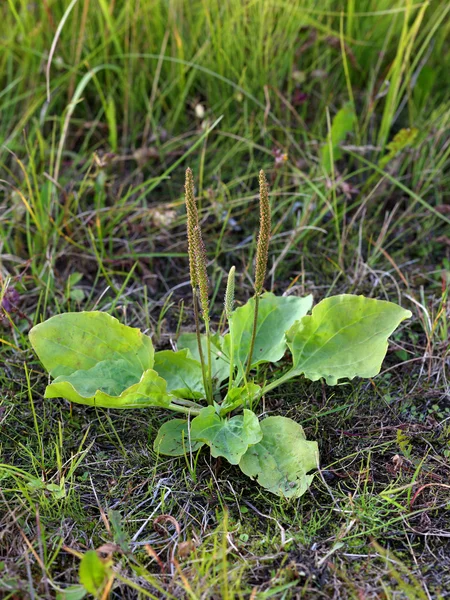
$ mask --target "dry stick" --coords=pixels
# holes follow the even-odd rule
[[[245,376],[248,377],[251,367],[256,335],[258,318],[259,300],[262,293],[264,283],[266,275],[271,228],[271,218],[268,185],[264,171],[262,169],[259,174],[260,198],[260,225],[255,264],[255,281],[254,285],[255,295],[255,307],[252,334]]]

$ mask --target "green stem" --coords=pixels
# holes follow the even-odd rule
[[[208,380],[205,363],[202,347],[201,341],[200,326],[200,321],[197,296],[195,287],[192,288],[193,294],[194,318],[196,331],[197,341],[202,373],[203,382],[206,396],[209,404],[213,404],[210,402],[209,387]]]
[[[213,405],[212,376],[212,367],[211,346],[210,333],[209,322],[205,320],[205,326],[207,345],[207,368],[208,388],[205,390],[207,394],[207,398],[208,404]]]
[[[229,318],[229,323],[230,345],[230,357],[229,355],[230,365],[229,376],[228,393],[229,393],[232,387],[234,371],[234,342],[232,332],[232,320],[233,319]]]
[[[172,403],[165,407],[175,412],[182,413],[188,415],[192,415],[196,416],[200,414],[200,408],[194,408],[182,406]]]
[[[273,381],[264,387],[261,393],[261,396],[281,385],[294,377],[298,375],[299,374],[294,372],[293,373],[294,369],[291,369],[279,378],[274,381]]]
[[[255,298],[255,305],[253,325],[251,341],[250,348],[247,365],[245,373],[245,376],[248,377],[251,368],[253,352],[254,352],[254,348],[256,336],[257,325],[258,317],[259,301],[260,295],[256,293]]]
[[[203,408],[203,406],[197,402],[186,399],[184,399],[176,398],[174,401],[175,403],[189,408],[190,407],[195,409],[199,409]]]

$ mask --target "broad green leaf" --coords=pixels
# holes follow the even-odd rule
[[[285,332],[298,320],[305,316],[312,306],[312,295],[302,298],[291,296],[276,296],[272,293],[268,292],[262,295],[260,299],[258,313],[257,330],[252,362],[253,367],[262,362],[276,362],[282,358],[287,348]],[[230,352],[230,336],[233,335],[234,345],[234,362],[241,368],[245,366],[250,349],[256,299],[252,298],[243,306],[236,309],[232,315],[232,322],[231,333],[226,335],[224,339],[224,349],[228,356]]]
[[[402,321],[411,316],[411,312],[393,303],[351,295],[340,295],[325,299],[315,306],[310,316],[305,316],[300,323],[295,324],[288,333],[288,344],[293,356],[293,367],[289,374],[289,378],[301,374],[313,381],[323,377],[329,385],[336,385],[340,378],[372,377],[379,373],[388,346],[387,339]]]
[[[79,370],[67,376],[61,376],[56,378],[53,384],[64,382],[70,383],[80,396],[87,397],[94,396],[98,390],[113,396],[118,396],[125,390],[132,385],[139,382],[142,374],[139,369],[133,369],[127,361],[121,359],[116,361],[107,360],[99,362],[93,367],[87,370]]]
[[[103,361],[126,361],[133,373],[140,370],[140,374],[153,367],[154,351],[151,339],[143,334],[140,330],[123,325],[116,319],[106,313],[98,311],[90,312],[68,313],[55,316],[32,328],[29,335],[31,343],[40,360],[53,377],[66,376],[80,370],[87,371]]]
[[[172,456],[181,456],[196,451],[204,445],[204,442],[193,440],[188,427],[188,421],[183,419],[173,419],[163,424],[160,428],[154,442],[154,448],[155,452],[165,455]]]
[[[108,567],[99,557],[95,550],[90,550],[84,554],[79,567],[79,578],[80,582],[89,593],[96,596],[101,592],[105,585],[110,571]]]
[[[53,383],[47,386],[45,393],[45,398],[55,398],[60,397],[76,403],[103,408],[117,408],[124,409],[156,406],[167,407],[175,397],[166,391],[166,382],[154,370],[150,369],[143,373],[140,381],[124,390],[120,395],[112,395],[97,388],[102,384],[99,380],[96,391],[94,381],[82,390],[75,388],[74,383],[62,376],[57,378]],[[68,377],[78,383],[78,372]],[[87,376],[90,371],[83,371],[80,377]]]
[[[188,356],[188,348],[177,352],[168,350],[155,353],[155,358],[154,369],[167,383],[167,391],[179,398],[194,399],[192,400],[200,399],[205,397],[201,365],[198,361],[193,359]]]
[[[306,474],[318,466],[318,449],[317,442],[307,441],[302,427],[291,419],[279,416],[265,418],[260,424],[263,436],[259,443],[250,447],[241,459],[239,465],[244,474],[256,480],[262,486],[274,494],[288,498],[294,498],[302,496],[310,485],[313,476]]]
[[[73,585],[75,586],[70,586],[62,590],[56,592],[56,600],[82,600],[86,597],[87,592],[84,586],[80,585]]]
[[[219,407],[220,415],[222,416],[245,404],[251,406],[253,401],[261,394],[261,387],[253,382],[248,382],[247,385],[231,389],[227,394],[223,402]]]
[[[247,450],[250,445],[255,444],[261,439],[261,429],[257,418],[253,412],[248,410],[244,409],[243,414],[227,419],[222,418],[217,415],[213,406],[208,406],[201,410],[200,414],[194,418],[191,424],[191,439],[204,442],[210,446],[212,457],[224,456],[231,464],[238,464],[242,456]]]
[[[212,376],[219,384],[229,377],[229,363],[227,357],[223,354],[221,346],[222,342],[222,338],[217,334],[211,336],[212,371]],[[196,361],[200,362],[200,358],[198,348],[197,337],[195,333],[184,333],[179,336],[177,343],[178,349],[188,349],[192,356]],[[207,351],[206,336],[202,334],[201,339],[202,348],[205,361],[207,360]]]
[[[342,142],[344,142],[347,135],[353,131],[356,118],[354,110],[350,102],[338,111],[333,119],[331,127],[331,131],[329,131],[326,143],[322,147],[322,156],[321,160],[322,166],[327,173],[331,172],[332,163],[342,157],[342,152],[339,146]]]

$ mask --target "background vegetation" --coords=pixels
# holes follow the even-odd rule
[[[69,585],[78,584],[79,555],[95,547],[112,556],[117,576],[111,588],[111,598],[445,598],[450,588],[449,510],[450,407],[448,381],[448,292],[450,265],[449,140],[450,4],[444,1],[380,0],[169,0],[4,0],[1,5],[0,60],[0,313],[0,593],[6,598],[52,598]],[[317,301],[333,293],[350,292],[396,301],[415,313],[392,341],[382,374],[372,381],[329,388],[301,380],[266,399],[262,411],[280,410],[304,424],[308,436],[319,440],[323,467],[307,495],[289,505],[261,490],[231,467],[202,455],[196,463],[155,457],[150,444],[163,416],[154,410],[122,413],[69,406],[66,401],[42,401],[46,377],[26,338],[31,325],[60,311],[102,309],[150,333],[159,347],[170,347],[180,329],[192,329],[182,191],[185,166],[196,173],[218,327],[227,269],[237,265],[240,301],[249,295],[257,218],[257,173],[263,167],[270,178],[274,225],[267,289],[301,295],[312,292]]]

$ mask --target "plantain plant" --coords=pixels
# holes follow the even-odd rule
[[[161,426],[154,442],[155,452],[171,456],[180,456],[209,446],[212,457],[223,457],[272,493],[285,497],[299,497],[308,489],[319,462],[317,442],[307,440],[300,424],[283,416],[257,417],[259,399],[278,386],[301,376],[313,381],[323,378],[330,385],[336,385],[340,380],[375,376],[379,371],[387,350],[387,339],[402,321],[412,314],[394,303],[348,294],[327,297],[312,308],[312,297],[278,296],[264,290],[271,226],[269,191],[264,171],[260,171],[260,225],[255,264],[253,297],[244,305],[234,309],[235,267],[230,268],[227,282],[224,311],[228,326],[224,336],[212,330],[210,316],[206,254],[199,220],[192,171],[187,169],[185,187],[188,251],[196,333],[181,333],[176,350],[155,351],[150,337],[103,312],[97,311],[59,314],[32,328],[29,335],[33,348],[53,379],[44,392],[46,398],[64,398],[72,402],[103,408],[123,409],[157,407],[178,413],[178,417],[167,421]],[[278,364],[274,369],[258,368],[267,363]]]

